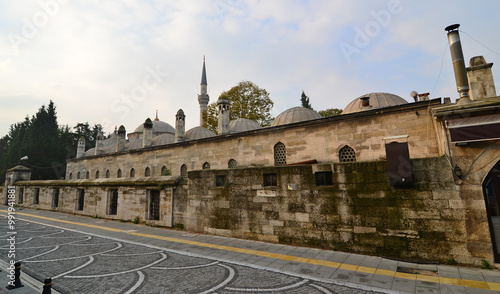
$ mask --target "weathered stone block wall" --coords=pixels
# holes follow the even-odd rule
[[[303,123],[266,128],[241,134],[227,135],[191,142],[187,142],[112,154],[69,161],[67,165],[66,180],[71,173],[74,180],[79,171],[82,179],[89,170],[91,179],[95,179],[96,170],[100,172],[100,177],[104,178],[108,169],[112,178],[116,178],[118,169],[121,169],[123,177],[129,177],[130,171],[133,167],[137,176],[144,176],[145,169],[149,167],[153,176],[159,176],[163,166],[169,168],[173,175],[180,175],[180,168],[184,163],[189,170],[200,170],[205,162],[209,162],[212,169],[226,169],[230,159],[236,160],[239,167],[254,166],[274,166],[274,145],[281,141],[286,147],[286,163],[295,163],[315,159],[319,162],[339,162],[339,150],[347,144],[355,150],[357,161],[371,161],[385,158],[384,138],[393,136],[408,135],[409,150],[413,158],[439,157],[438,143],[432,117],[428,110],[428,105],[422,104],[404,106],[400,109],[370,111]]]
[[[142,222],[146,222],[151,225],[165,226],[170,227],[172,224],[173,201],[175,190],[170,186],[153,185],[149,186],[139,186],[125,185],[121,186],[91,185],[87,182],[81,180],[78,182],[86,184],[78,185],[77,181],[26,181],[16,183],[16,189],[24,188],[24,194],[22,206],[69,213],[75,213],[89,216],[119,220],[131,221],[137,218]],[[160,191],[159,220],[152,220],[148,219],[148,215],[149,209],[147,197],[147,190],[156,190]],[[110,215],[108,209],[110,202],[109,197],[110,191],[117,189],[118,193],[117,215]],[[81,189],[85,191],[83,210],[77,210],[78,196]],[[57,207],[53,206],[54,189],[59,189],[59,198]],[[35,189],[40,189],[39,196],[39,202],[35,205]],[[16,199],[16,203],[19,203],[19,199]]]
[[[492,250],[486,217],[468,217],[472,210],[484,212],[485,208],[481,190],[475,187],[461,187],[456,185],[448,162],[445,158],[412,159],[415,187],[406,189],[392,188],[388,183],[385,161],[342,164],[331,164],[220,170],[202,170],[189,172],[188,194],[176,200],[174,222],[183,224],[185,228],[192,231],[292,244],[317,246],[324,248],[414,260],[443,261],[453,258],[462,263],[479,264],[480,259],[492,260]],[[333,171],[333,186],[316,186],[314,171]],[[263,186],[264,173],[277,173],[277,187]],[[216,187],[216,175],[226,175],[227,182],[224,186]]]

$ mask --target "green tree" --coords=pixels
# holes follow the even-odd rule
[[[301,98],[301,103],[302,107],[307,108],[313,110],[312,106],[311,106],[309,97],[306,95],[304,91],[302,91]]]
[[[231,89],[220,94],[219,98],[225,98],[229,100],[231,104],[230,113],[230,121],[239,118],[245,118],[256,121],[258,123],[262,126],[269,126],[272,122],[274,118],[271,116],[270,112],[274,104],[266,90],[260,88],[255,84],[249,81],[243,81],[231,88]],[[217,133],[218,121],[218,117],[217,102],[209,103],[207,110],[203,115],[208,129]]]
[[[324,117],[328,117],[340,115],[342,114],[342,110],[341,109],[333,108],[329,108],[329,109],[318,111],[318,113]]]

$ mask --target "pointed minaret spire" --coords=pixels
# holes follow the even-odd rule
[[[198,95],[198,99],[200,106],[200,126],[204,126],[205,122],[203,118],[203,114],[207,109],[208,104],[209,100],[209,96],[207,92],[207,81],[206,74],[205,61],[205,57],[204,55],[203,60],[202,74],[201,81],[200,94]]]
[[[159,121],[158,114],[158,110],[156,110],[156,119],[155,117],[154,121]]]

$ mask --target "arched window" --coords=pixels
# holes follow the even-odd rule
[[[346,145],[340,149],[339,152],[339,158],[340,162],[355,162],[356,160],[355,152],[353,148],[352,148],[347,145]]]
[[[133,167],[130,171],[130,177],[135,177],[135,170]]]
[[[117,172],[117,178],[121,178],[122,176],[122,172],[120,168]]]
[[[72,179],[72,173],[69,174],[69,179]]]
[[[110,178],[110,172],[111,171],[107,170],[105,176],[106,178]]]
[[[81,176],[79,171],[77,174],[77,179],[80,179],[80,175]]]
[[[279,166],[287,164],[286,163],[286,149],[285,145],[281,142],[278,142],[278,143],[274,145],[274,162],[275,166]]]
[[[88,179],[90,178],[90,173],[88,170],[86,173],[86,177],[85,175],[86,179]]]
[[[171,175],[171,171],[165,166],[163,166],[161,170],[161,174],[162,176],[166,176]]]
[[[210,169],[210,163],[209,162],[205,162],[202,167],[202,169]]]
[[[100,174],[99,171],[96,171],[95,178],[98,179],[99,179]]]
[[[237,167],[237,163],[236,160],[232,159],[231,158],[228,162],[228,168],[235,168]]]
[[[146,167],[144,175],[147,176],[151,176],[151,172],[149,167]]]
[[[180,177],[187,178],[188,174],[187,173],[187,167],[184,163],[181,167],[180,171],[181,175],[182,176]]]

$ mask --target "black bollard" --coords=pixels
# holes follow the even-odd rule
[[[44,280],[44,284],[42,294],[51,294],[51,290],[52,284],[51,286],[52,279],[50,278],[48,278]]]
[[[20,278],[21,270],[21,261],[20,263],[19,261],[14,264],[15,268],[14,273],[15,278],[14,279],[13,284],[9,283],[9,284],[6,288],[9,290],[19,288],[24,286],[21,282]]]

